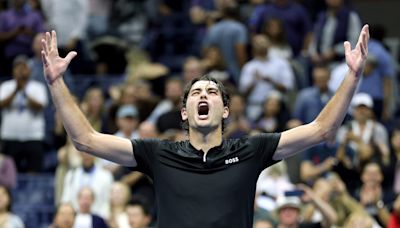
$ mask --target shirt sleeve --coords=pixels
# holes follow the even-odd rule
[[[157,151],[160,143],[160,140],[154,139],[136,139],[132,141],[133,150],[134,158],[137,162],[137,166],[133,168],[133,169],[141,172],[153,178],[153,172],[155,157],[155,151]]]
[[[377,57],[378,63],[378,69],[381,75],[382,75],[385,77],[389,77],[393,78],[393,77],[395,74],[395,65],[393,60],[390,54],[382,47],[381,46],[381,50]]]
[[[274,161],[273,156],[277,148],[280,138],[281,134],[279,133],[263,133],[258,135],[250,137],[251,144],[255,145],[257,158],[260,162],[261,171],[262,170],[280,161],[281,160],[275,160]]]
[[[240,26],[238,28],[237,36],[235,37],[236,41],[236,44],[247,44],[248,41],[247,36],[247,31],[244,25],[240,24]]]
[[[242,69],[239,81],[239,91],[243,93],[246,92],[253,82],[254,80],[254,71],[250,64],[248,63],[246,63]]]
[[[45,106],[48,104],[48,100],[46,88],[44,84],[37,82],[30,81],[32,82],[28,84],[25,91],[28,96],[32,99],[44,106]]]

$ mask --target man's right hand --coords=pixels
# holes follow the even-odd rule
[[[59,56],[57,45],[57,38],[56,33],[53,29],[52,33],[46,32],[45,37],[41,40],[42,44],[42,52],[41,50],[43,66],[45,78],[48,84],[52,85],[51,84],[63,75],[72,59],[78,54],[73,51],[68,53],[68,54],[64,59]]]

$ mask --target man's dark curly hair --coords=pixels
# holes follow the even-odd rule
[[[207,74],[200,77],[192,79],[185,87],[184,90],[184,94],[182,98],[182,107],[186,109],[186,104],[187,100],[190,90],[195,83],[199,81],[209,81],[214,82],[217,86],[221,94],[224,107],[228,107],[230,102],[230,97],[225,87],[222,82],[216,79],[209,74]],[[186,120],[182,122],[182,128],[187,131],[189,131],[189,125],[188,120]],[[222,123],[222,132],[224,132],[225,124],[223,118]]]

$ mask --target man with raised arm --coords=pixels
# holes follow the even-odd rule
[[[55,32],[47,33],[42,42],[42,53],[45,75],[56,107],[60,113],[65,127],[78,150],[127,166],[131,166],[153,178],[157,200],[158,227],[252,227],[255,187],[258,176],[264,168],[328,139],[333,138],[343,119],[361,75],[368,51],[367,46],[369,38],[368,25],[364,25],[355,48],[351,49],[349,41],[344,43],[346,58],[349,70],[340,88],[330,101],[313,122],[281,133],[263,134],[239,139],[223,140],[223,120],[229,116],[229,97],[223,85],[218,81],[207,75],[190,82],[184,93],[181,116],[188,130],[189,141],[173,142],[151,139],[129,140],[99,133],[94,130],[74,102],[63,81],[62,76],[71,60],[76,56],[77,52],[71,52],[64,58],[59,57],[57,49],[57,38]]]

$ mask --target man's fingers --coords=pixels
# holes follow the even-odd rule
[[[364,25],[360,33],[359,38],[357,44],[363,42],[364,40],[364,35],[368,33],[368,29],[369,27],[368,25]]]
[[[47,52],[50,52],[51,50],[51,36],[49,32],[46,32],[46,33],[45,37],[46,35],[46,40]]]
[[[42,61],[44,66],[47,66],[48,64],[48,62],[46,58],[46,54],[44,50],[42,50],[41,53]]]
[[[52,37],[52,43],[51,41],[52,46],[53,51],[54,50],[58,50],[57,47],[57,36],[55,31],[53,29],[51,33]]]
[[[366,56],[365,44],[364,43],[360,43],[359,47],[363,58],[367,57]]]
[[[69,52],[65,58],[65,59],[67,62],[69,64],[73,58],[77,55],[77,52],[73,51]]]
[[[43,54],[48,54],[48,51],[45,39],[42,39],[41,41],[42,47],[42,51],[45,53]]]
[[[349,41],[345,41],[344,44],[345,54],[350,52],[351,50],[351,45]]]

